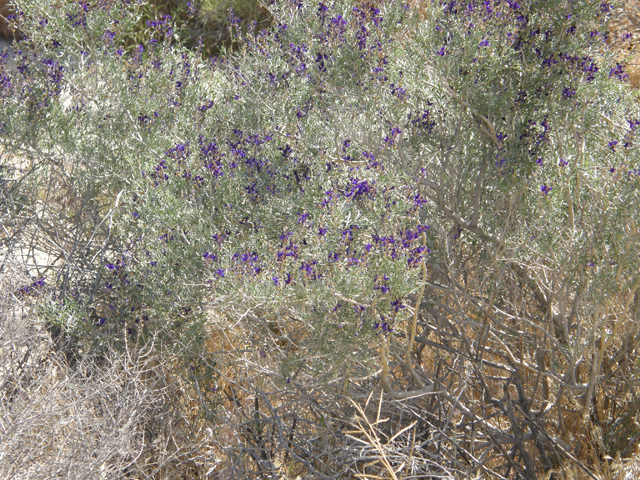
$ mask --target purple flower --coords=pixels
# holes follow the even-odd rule
[[[279,284],[279,278],[277,276],[274,276],[273,278],[272,276],[272,280],[275,286],[278,286]]]
[[[545,195],[546,195],[552,191],[553,189],[553,187],[550,187],[545,184],[543,184],[540,188],[542,193]]]
[[[400,99],[404,99],[407,94],[406,90],[404,88],[400,87],[396,87],[394,83],[390,85],[391,90],[391,94],[399,98]],[[393,127],[396,128],[398,127]],[[400,133],[402,132],[397,132]]]
[[[298,224],[303,224],[309,217],[309,213],[300,213],[299,216],[298,220]]]
[[[385,316],[381,315],[380,316],[380,322],[375,321],[373,328],[377,330],[378,329],[380,329],[381,333],[385,334],[385,335],[392,332],[393,330],[391,326],[386,322]]]
[[[320,236],[324,236],[327,232],[327,228],[325,228],[319,227],[319,231],[318,232]]]
[[[365,180],[361,181],[352,177],[350,191],[344,193],[345,197],[350,197],[354,199],[367,194],[371,195],[374,191],[373,185],[375,182],[370,183]]]
[[[45,281],[45,277],[41,277],[41,278],[35,281],[30,285],[24,286],[20,288],[20,292],[24,294],[37,293],[40,288],[44,285]]]
[[[184,161],[188,157],[190,153],[188,149],[188,144],[176,144],[176,146],[165,151],[165,155],[179,162]]]
[[[627,78],[628,78],[628,74],[624,72],[624,66],[618,63],[617,62],[615,67],[611,68],[610,72],[609,77],[616,77],[618,80],[623,81]]]
[[[406,306],[402,304],[400,300],[396,300],[394,301],[390,301],[390,303],[393,309],[397,312],[401,309],[404,309],[405,307]]]
[[[338,16],[334,18],[331,20],[331,24],[332,24],[337,27],[342,28],[347,24],[347,21],[341,16],[343,15],[338,15]]]
[[[218,269],[217,272],[218,276],[223,277],[225,277],[225,271],[222,269]]]
[[[569,163],[568,161],[562,158],[560,158],[559,161],[559,166],[564,167],[568,165]]]
[[[116,36],[116,33],[109,30],[106,30],[103,36],[104,40],[110,45],[114,43],[113,42]]]

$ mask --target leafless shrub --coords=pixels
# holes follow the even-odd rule
[[[500,278],[500,296],[480,291],[474,264],[474,251],[457,251],[468,256],[463,271],[454,264],[447,265],[448,275],[432,272],[426,282],[427,292],[418,309],[416,342],[410,357],[412,372],[404,355],[404,339],[410,332],[396,332],[387,345],[389,392],[378,374],[361,376],[356,365],[351,374],[326,382],[300,367],[289,377],[273,367],[294,356],[301,366],[306,360],[297,349],[295,327],[252,329],[246,325],[223,328],[224,321],[211,331],[207,353],[202,359],[216,375],[221,417],[228,419],[214,434],[214,447],[220,460],[216,470],[221,478],[275,478],[279,475],[307,478],[551,478],[628,478],[637,466],[625,458],[634,455],[638,445],[638,321],[638,297],[623,291],[620,298],[609,298],[609,315],[585,314],[580,320],[581,326],[560,315],[550,293],[553,275],[534,266],[509,265]],[[571,341],[564,338],[564,323],[568,321]],[[570,296],[566,302],[579,302],[581,298]],[[594,338],[587,333],[595,331],[602,336]]]
[[[288,377],[272,367],[296,356],[296,342],[284,341],[280,332],[268,328],[260,335],[248,328],[238,326],[223,328],[224,321],[213,322],[207,343],[207,349],[199,360],[209,368],[209,378],[216,378],[214,389],[218,396],[218,422],[212,432],[212,447],[217,454],[216,478],[228,479],[271,478],[467,478],[470,471],[467,465],[457,459],[456,449],[463,449],[463,431],[451,438],[451,425],[446,415],[456,415],[431,395],[421,395],[399,401],[383,393],[377,374],[366,374],[356,366],[350,374],[328,381],[301,368],[295,369]],[[207,393],[204,388],[192,395],[204,400]],[[432,414],[434,408],[441,411],[443,418]]]

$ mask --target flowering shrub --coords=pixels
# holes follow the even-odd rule
[[[46,3],[19,0],[17,21],[26,37],[13,56],[4,56],[0,70],[2,148],[30,167],[12,171],[16,192],[30,192],[13,221],[26,218],[61,252],[61,263],[47,275],[59,302],[71,297],[86,308],[92,335],[143,334],[165,329],[172,336],[188,332],[212,311],[229,325],[244,324],[287,345],[280,381],[287,382],[304,372],[331,380],[353,369],[370,373],[380,368],[384,390],[397,399],[438,390],[471,422],[473,398],[452,399],[439,375],[453,356],[472,371],[479,391],[492,403],[500,393],[486,381],[482,356],[496,355],[511,377],[504,390],[523,376],[535,374],[547,385],[539,390],[534,377],[520,395],[542,404],[576,393],[588,413],[598,390],[609,388],[597,375],[619,332],[636,329],[638,273],[638,156],[634,141],[640,115],[624,81],[624,66],[613,63],[605,48],[607,4],[587,1],[489,1],[391,3],[278,1],[273,4],[274,28],[246,36],[232,17],[231,28],[239,51],[226,57],[203,60],[198,52],[172,45],[169,19],[149,23],[151,41],[127,50],[122,44],[135,22],[138,4],[123,1]],[[45,200],[63,191],[68,209],[57,219]],[[422,362],[425,344],[437,355],[448,352],[439,363]],[[531,472],[523,442],[515,436],[526,474]],[[494,402],[501,414],[515,426],[516,414]],[[484,422],[485,434],[497,445],[490,422]]]
[[[272,17],[268,9],[258,0],[204,0],[197,3],[198,9],[196,16],[195,29],[191,38],[197,41],[197,37],[201,36],[204,48],[210,52],[220,53],[220,47],[224,44],[227,48],[233,43],[229,28],[232,23],[245,30],[250,30],[254,33],[262,29],[270,26]],[[234,15],[229,15],[231,10]]]

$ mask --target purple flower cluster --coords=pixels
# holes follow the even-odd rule
[[[263,263],[256,251],[241,254],[237,253],[233,254],[232,259],[232,271],[239,276],[247,275],[253,277],[261,273],[264,269]]]
[[[420,265],[426,253],[430,253],[430,249],[422,245],[415,245],[421,239],[423,234],[429,229],[429,225],[418,225],[415,230],[401,230],[398,235],[379,236],[375,234],[371,236],[373,242],[390,258],[394,260],[398,259],[403,256],[406,258],[407,268],[415,268]]]
[[[116,37],[116,33],[112,31],[107,29],[104,33],[102,39],[110,46],[112,46]]]
[[[380,315],[380,321],[378,321],[374,322],[373,327],[374,330],[378,330],[382,334],[386,335],[393,332],[393,329],[390,323],[386,321],[386,317],[384,315]]]
[[[390,304],[395,313],[398,313],[399,311],[400,310],[406,308],[406,307],[402,302],[400,299],[395,299],[397,300],[390,301]]]
[[[359,180],[356,178],[351,178],[349,186],[344,190],[343,195],[354,200],[362,197],[373,198],[375,195],[375,181],[370,182],[367,180]]]
[[[147,27],[154,33],[158,33],[168,39],[171,39],[173,35],[173,24],[172,19],[170,15],[163,15],[160,19],[156,20],[150,20],[146,22]]]
[[[86,15],[89,10],[89,5],[81,0],[78,4],[80,8],[76,13],[65,13],[68,21],[72,27],[86,27],[86,19],[87,21]]]
[[[376,276],[375,281],[374,290],[379,290],[382,294],[386,294],[390,292],[390,288],[387,285],[388,280],[389,282],[389,278],[385,273],[382,277]]]
[[[19,293],[23,295],[38,294],[42,289],[45,283],[45,277],[41,277],[28,285],[24,286],[19,289]]]
[[[421,131],[428,134],[432,134],[434,129],[437,124],[433,118],[429,110],[425,110],[416,114],[408,113],[408,120],[409,122],[407,126],[412,125],[410,126],[417,127]]]
[[[203,258],[206,260],[212,261],[213,262],[217,261],[218,258],[216,254],[211,253],[207,251],[203,254]]]
[[[183,164],[186,160],[190,153],[189,148],[189,143],[185,144],[179,144],[167,150],[165,153],[166,156],[174,160],[179,164]]]
[[[621,81],[625,81],[628,77],[628,75],[625,71],[623,65],[617,62],[615,66],[611,68],[609,75],[609,77],[614,77]]]

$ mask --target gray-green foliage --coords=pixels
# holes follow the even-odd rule
[[[353,3],[275,2],[273,29],[246,38],[235,28],[238,51],[216,62],[165,40],[166,24],[159,25],[153,41],[123,53],[120,43],[137,19],[136,3],[63,3],[53,9],[39,0],[18,1],[23,29],[28,38],[3,74],[10,79],[1,85],[4,151],[31,161],[27,176],[14,171],[14,188],[32,196],[19,207],[24,214],[51,227],[36,231],[63,252],[60,269],[51,278],[53,289],[93,309],[96,331],[110,334],[126,321],[130,332],[168,326],[175,332],[213,310],[232,324],[241,321],[254,328],[280,332],[298,347],[300,357],[318,358],[320,367],[345,356],[373,365],[376,357],[369,351],[388,330],[402,332],[423,286],[422,261],[427,267],[428,302],[439,303],[438,293],[457,291],[473,310],[496,307],[495,318],[521,320],[515,297],[509,295],[513,271],[530,284],[542,311],[526,320],[546,332],[544,315],[549,315],[560,332],[557,340],[573,347],[576,358],[593,348],[593,339],[615,314],[628,315],[638,281],[637,220],[638,156],[634,141],[638,117],[637,106],[602,43],[602,6],[592,2],[480,2],[422,5],[420,12],[393,2],[380,6]],[[72,199],[58,218],[37,198],[52,183]],[[448,304],[449,310],[464,311],[463,305]]]

